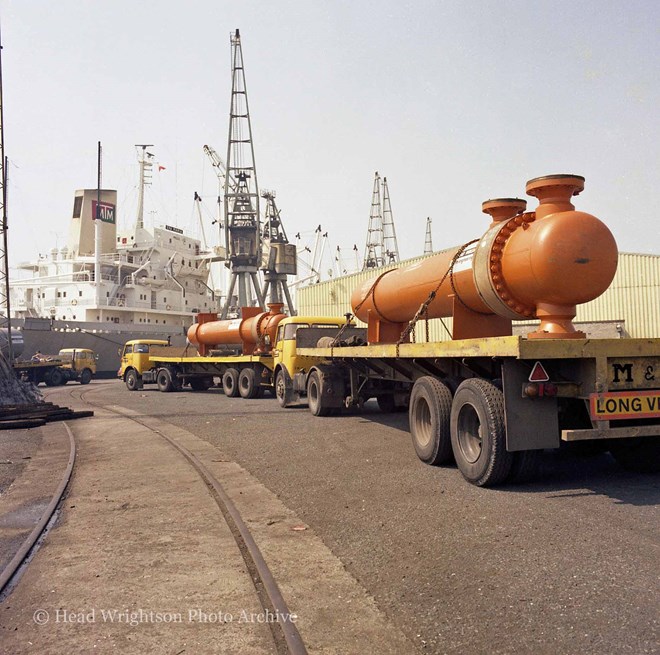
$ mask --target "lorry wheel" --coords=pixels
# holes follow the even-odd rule
[[[80,378],[80,384],[82,385],[86,385],[90,383],[92,379],[92,373],[90,369],[85,368],[81,373]]]
[[[511,471],[513,456],[506,449],[506,436],[503,393],[493,384],[483,379],[471,378],[461,383],[455,394],[451,411],[451,439],[453,452],[459,469],[466,480],[478,486],[488,486],[496,484],[506,479]]]
[[[420,377],[415,383],[411,395],[409,407],[409,423],[414,447],[419,459],[431,465],[438,465],[451,461],[453,456],[452,449],[450,426],[450,420],[452,404],[452,395],[450,391],[442,382],[431,376]]]
[[[212,377],[202,377],[200,378],[194,378],[190,379],[190,386],[193,391],[206,391],[213,386],[213,381]]]
[[[157,386],[159,391],[164,392],[171,392],[175,389],[171,372],[165,368],[161,368],[158,373],[156,379]]]
[[[610,452],[622,468],[633,472],[644,473],[656,473],[660,472],[660,437],[639,437],[622,439],[610,447]]]
[[[254,369],[248,368],[241,369],[238,379],[238,388],[240,396],[245,399],[252,399],[261,397],[262,393],[262,390],[257,381]]]
[[[313,371],[309,376],[307,383],[307,391],[308,405],[311,412],[314,416],[328,416],[335,413],[335,409],[324,404],[323,397],[323,390],[321,377],[317,371]]]
[[[229,368],[224,373],[222,377],[222,385],[225,396],[233,398],[239,396],[238,379],[239,375],[237,370],[234,368]]]
[[[50,377],[50,386],[59,386],[65,384],[67,380],[64,375],[59,369],[56,368],[51,371]]]
[[[287,387],[286,378],[283,370],[279,369],[276,375],[275,382],[275,393],[279,406],[286,409],[291,403],[291,392]]]
[[[512,453],[513,458],[511,469],[508,480],[511,482],[521,483],[533,481],[538,475],[540,468],[542,450],[528,450],[524,451],[519,451]]]
[[[129,391],[136,391],[138,388],[138,378],[137,374],[135,370],[129,370],[126,374],[125,378],[125,382],[126,386]]]
[[[377,402],[380,410],[384,413],[391,413],[396,412],[397,408],[393,394],[382,394],[377,396]]]

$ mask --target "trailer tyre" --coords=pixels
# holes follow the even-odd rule
[[[256,373],[254,369],[250,368],[245,368],[239,373],[238,384],[238,388],[240,396],[245,399],[254,399],[262,396],[262,390],[256,378]]]
[[[513,459],[509,479],[510,482],[521,483],[530,482],[537,478],[540,470],[542,450],[527,450],[525,451],[519,451],[512,453]]]
[[[506,436],[503,393],[494,384],[482,379],[472,378],[464,381],[458,388],[454,397],[451,413],[451,440],[455,459],[459,469],[466,480],[478,486],[490,486],[504,481],[511,472],[513,457],[506,449]]]
[[[277,373],[275,379],[275,393],[279,406],[286,409],[291,403],[291,393],[287,386],[286,376],[284,372],[281,368]]]
[[[377,396],[377,403],[381,412],[386,413],[394,413],[397,409],[396,403],[393,394],[382,394]]]
[[[199,378],[194,378],[190,379],[190,386],[193,391],[206,391],[213,386],[213,377],[201,377]]]
[[[434,377],[424,376],[415,382],[411,395],[409,407],[409,421],[413,444],[418,457],[424,462],[431,465],[443,464],[451,461],[453,456],[451,439],[450,422],[452,403],[452,395],[448,387]]]
[[[224,373],[222,379],[222,385],[225,396],[233,398],[239,396],[239,390],[238,379],[239,375],[237,369],[233,368],[229,368]]]
[[[323,392],[323,384],[322,379],[318,371],[313,371],[309,376],[307,383],[307,391],[308,405],[311,412],[314,416],[328,416],[335,413],[335,408],[329,407],[324,403]]]
[[[80,384],[82,385],[86,385],[90,383],[92,379],[92,373],[90,369],[86,368],[81,372],[80,379]]]
[[[156,379],[156,383],[159,391],[164,392],[171,392],[175,390],[175,386],[172,374],[169,369],[163,368],[159,370]]]
[[[129,391],[136,391],[138,388],[138,376],[136,370],[129,370],[126,374],[125,378],[125,382],[126,386]]]
[[[58,386],[66,384],[66,379],[64,374],[58,369],[56,368],[51,371],[50,378],[50,386]]]
[[[640,473],[656,473],[660,472],[660,437],[639,437],[622,439],[610,447],[610,452],[621,467],[629,471]]]

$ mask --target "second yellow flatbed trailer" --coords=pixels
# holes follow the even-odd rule
[[[155,381],[161,391],[176,391],[182,381],[187,381],[193,390],[204,390],[212,387],[214,377],[220,377],[225,395],[229,397],[258,398],[263,394],[263,390],[272,386],[272,373],[274,366],[273,356],[269,354],[258,355],[186,356],[163,356],[156,353],[150,358],[157,372]]]
[[[296,375],[292,383],[298,395],[306,395],[311,412],[318,416],[336,413],[343,407],[358,406],[374,396],[384,411],[408,408],[412,439],[418,457],[429,464],[441,464],[454,460],[468,482],[482,486],[533,476],[540,450],[559,447],[562,441],[589,441],[594,449],[609,450],[622,465],[633,470],[655,472],[660,468],[660,339],[529,339],[518,335],[440,342],[297,348],[297,356],[321,359],[320,363]]]

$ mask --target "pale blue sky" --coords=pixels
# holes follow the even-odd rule
[[[660,183],[658,112],[660,3],[649,1],[477,1],[255,1],[0,0],[2,26],[6,152],[10,159],[9,215],[12,264],[28,259],[65,242],[75,188],[96,186],[96,142],[104,146],[104,186],[118,189],[120,221],[131,222],[135,211],[137,166],[133,144],[150,142],[166,171],[156,176],[149,207],[158,223],[193,224],[193,191],[202,193],[207,214],[213,213],[218,184],[201,148],[208,143],[225,159],[230,89],[230,32],[241,30],[260,187],[275,191],[289,236],[322,225],[333,248],[340,244],[348,261],[353,242],[364,249],[375,169],[387,177],[402,257],[422,253],[426,216],[433,218],[433,244],[437,250],[481,236],[488,222],[480,210],[484,198],[524,195],[525,181],[538,175],[572,172],[586,176],[586,188],[575,204],[608,223],[623,251],[660,253],[660,227],[656,193]]]

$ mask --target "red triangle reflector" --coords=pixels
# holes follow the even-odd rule
[[[534,366],[529,377],[529,382],[546,382],[550,379],[547,373],[541,363],[538,360],[534,365]]]

